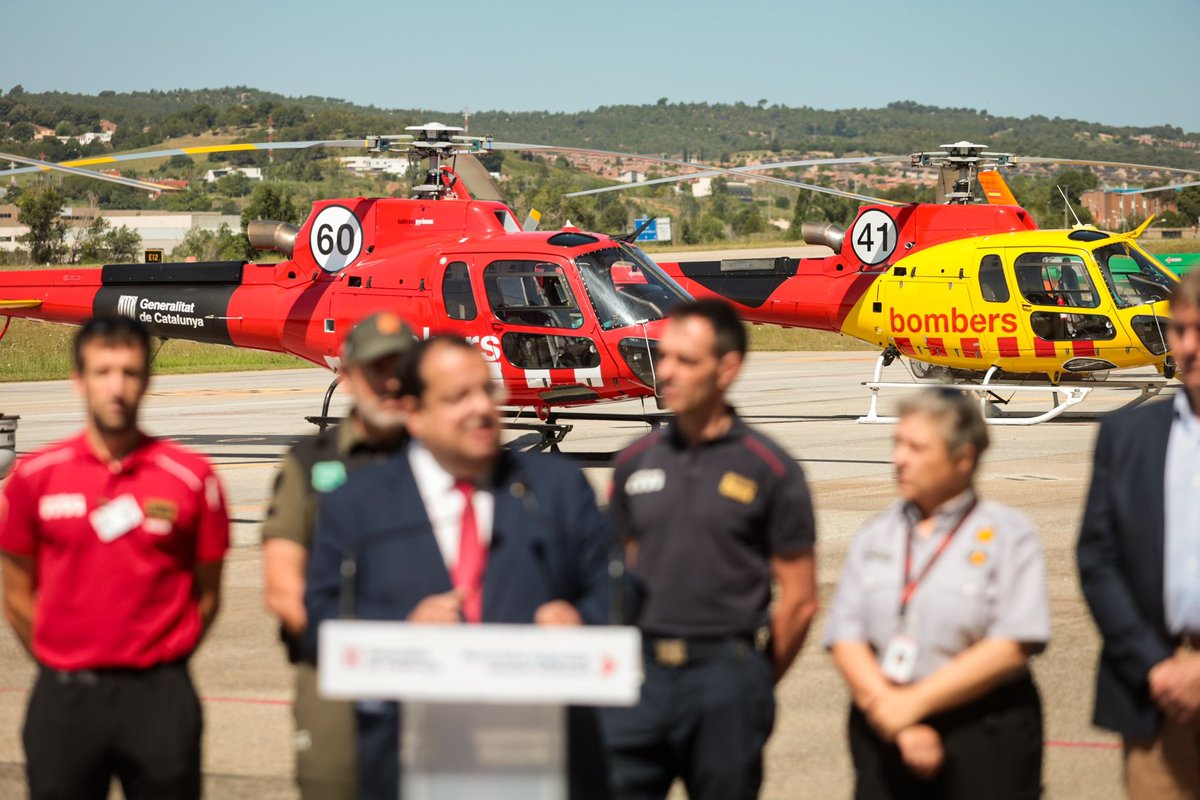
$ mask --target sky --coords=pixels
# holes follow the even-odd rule
[[[54,4],[20,3],[6,9],[0,33],[0,90],[20,84],[28,91],[99,92],[243,85],[292,96],[328,96],[383,108],[582,111],[605,105],[669,102],[767,103],[828,109],[875,108],[903,99],[940,107],[985,109],[994,115],[1063,117],[1114,125],[1169,125],[1200,133],[1200,42],[1200,0],[1004,0],[908,0],[814,3],[809,0],[694,0],[684,3],[627,0],[488,2],[465,0],[412,2],[338,3],[327,0],[211,0],[187,5],[147,0],[60,0]]]

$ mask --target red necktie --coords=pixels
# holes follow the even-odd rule
[[[462,611],[466,622],[475,623],[481,622],[482,612],[483,579],[486,566],[487,550],[480,541],[475,511],[473,505],[474,485],[467,481],[456,481],[455,488],[463,494],[464,506],[461,523],[458,557],[451,576],[455,588],[463,594]]]

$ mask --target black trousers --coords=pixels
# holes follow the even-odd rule
[[[1031,677],[1026,676],[962,707],[926,720],[941,735],[945,759],[940,773],[930,781],[920,780],[907,769],[896,746],[881,739],[872,729],[861,711],[852,706],[849,722],[849,741],[856,774],[855,800],[1021,800],[1040,797],[1043,747],[1043,730],[1040,698]]]
[[[775,722],[774,673],[768,657],[749,646],[679,667],[665,667],[647,659],[640,703],[633,708],[606,708],[601,712],[614,798],[621,800],[662,800],[676,777],[683,778],[690,800],[738,800],[757,797],[763,777],[762,752]]]
[[[112,777],[119,778],[126,800],[193,800],[201,796],[200,740],[202,727],[201,707],[184,662],[141,670],[109,670],[69,672],[41,668],[29,701],[23,733],[31,800],[106,800]]]

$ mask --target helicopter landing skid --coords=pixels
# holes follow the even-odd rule
[[[930,386],[972,394],[979,400],[981,411],[987,424],[1027,426],[1052,420],[1085,400],[1092,391],[1100,388],[1137,391],[1138,395],[1119,408],[1132,408],[1158,396],[1167,383],[1161,380],[1108,380],[1101,382],[1077,382],[1056,384],[998,383],[991,382],[999,370],[995,367],[990,368],[981,382],[934,383],[930,382],[885,382],[881,380],[885,360],[882,355],[877,362],[873,380],[862,383],[871,393],[869,411],[857,422],[868,424],[896,423],[897,418],[880,416],[877,411],[879,392],[883,389],[915,389]],[[1052,405],[1048,411],[1034,415],[1006,415],[999,407],[1009,403],[1016,394],[1023,393],[1050,395]]]
[[[634,422],[648,424],[653,432],[672,416],[664,413],[638,414],[561,411],[548,411],[544,420],[522,422],[523,416],[521,410],[505,409],[502,413],[505,428],[541,433],[541,439],[527,449],[531,451],[557,453],[579,461],[606,462],[612,459],[617,451],[567,452],[558,447],[575,425],[565,423],[564,420],[581,421],[591,420],[609,422]]]

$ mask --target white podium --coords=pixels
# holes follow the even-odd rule
[[[638,700],[642,678],[640,633],[631,627],[541,627],[530,625],[464,625],[442,626],[337,619],[323,623],[319,631],[320,660],[319,687],[324,696],[362,701],[398,700],[404,703],[401,739],[401,796],[406,800],[473,798],[504,800],[566,800],[566,705],[634,705]]]

